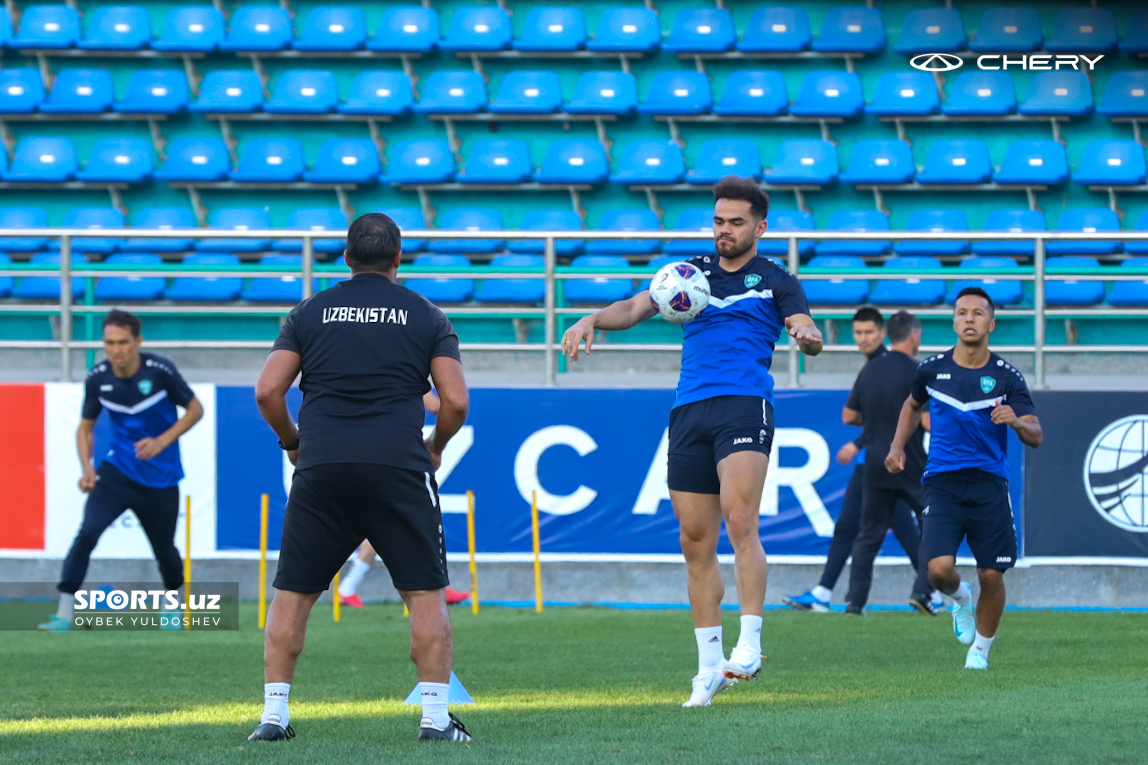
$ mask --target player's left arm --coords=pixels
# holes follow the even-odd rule
[[[301,370],[301,356],[294,351],[279,348],[271,351],[259,376],[255,388],[255,394],[257,405],[262,416],[277,436],[280,442],[285,445],[296,444],[299,439],[298,428],[291,416],[287,406],[286,395]],[[287,451],[290,461],[295,464],[298,448]]]
[[[1035,412],[1030,393],[1022,376],[1017,371],[1015,377],[1011,378],[1006,390],[1005,403],[998,404],[991,412],[992,423],[1009,426],[1014,429],[1023,444],[1032,448],[1037,448],[1043,443],[1043,431]]]
[[[784,320],[785,330],[798,345],[802,353],[811,356],[819,355],[823,347],[822,335],[811,316],[806,297],[799,280],[786,270],[783,277],[779,279],[773,290],[773,299]]]
[[[201,420],[204,414],[203,407],[184,379],[173,369],[169,372],[165,372],[167,378],[165,386],[170,398],[176,405],[184,408],[184,414],[167,430],[155,437],[141,439],[134,444],[136,457],[144,461],[152,459],[167,449]]]
[[[785,326],[788,333],[797,343],[802,353],[811,356],[819,355],[823,347],[823,338],[821,332],[816,326],[811,316],[802,313],[787,316],[785,320]]]

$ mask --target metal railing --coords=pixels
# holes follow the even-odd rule
[[[787,268],[805,280],[962,280],[981,277],[1034,283],[1032,308],[998,309],[999,317],[1033,317],[1033,344],[993,346],[1001,352],[1034,355],[1034,385],[1044,387],[1046,353],[1148,353],[1148,345],[1047,345],[1044,322],[1050,317],[1094,314],[1100,317],[1148,317],[1148,308],[1072,310],[1046,308],[1044,286],[1049,276],[1081,281],[1148,281],[1147,268],[1047,268],[1045,244],[1049,241],[1148,241],[1148,232],[869,231],[768,231],[761,239],[787,241]],[[0,275],[59,277],[61,287],[59,304],[0,303],[0,313],[59,315],[59,340],[0,340],[0,349],[59,349],[62,380],[71,380],[71,350],[102,348],[100,341],[72,339],[75,316],[106,312],[108,306],[75,305],[69,286],[73,278],[124,277],[278,278],[302,277],[303,298],[312,296],[316,278],[347,275],[346,268],[315,263],[314,240],[340,238],[346,233],[329,231],[181,229],[177,230],[30,228],[0,230],[0,252],[7,237],[59,239],[60,263],[58,268],[26,264],[0,264]],[[462,343],[462,350],[502,350],[542,352],[547,385],[556,385],[559,365],[558,317],[587,315],[596,308],[560,306],[559,283],[571,279],[640,278],[652,275],[655,269],[589,269],[557,266],[557,240],[681,240],[710,241],[713,235],[700,231],[405,231],[404,238],[426,240],[527,240],[544,242],[544,268],[456,268],[403,266],[402,276],[471,279],[514,279],[543,276],[545,285],[543,307],[450,307],[443,310],[451,316],[498,316],[543,319],[543,343]],[[1034,241],[1033,266],[1004,269],[941,268],[935,269],[870,268],[860,269],[800,268],[799,242],[805,240],[832,241]],[[163,239],[291,239],[302,240],[302,270],[257,265],[227,266],[162,265],[125,267],[108,264],[72,264],[73,240],[90,238]],[[283,316],[282,306],[257,307],[177,304],[132,306],[138,314]],[[161,349],[267,349],[274,339],[263,341],[227,340],[174,340],[149,342],[150,347]],[[602,343],[597,350],[638,352],[678,350],[680,343]],[[784,336],[790,386],[800,385],[799,348]],[[846,318],[844,307],[812,310],[815,318]],[[950,308],[911,308],[919,316],[950,315]],[[856,352],[850,344],[826,344],[824,353]],[[950,346],[922,346],[922,352],[936,352]],[[91,302],[93,289],[85,292]]]

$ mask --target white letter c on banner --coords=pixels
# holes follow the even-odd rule
[[[585,509],[597,497],[597,492],[581,484],[573,493],[566,495],[553,494],[542,488],[538,475],[538,463],[543,453],[552,446],[565,445],[573,448],[581,457],[597,449],[597,444],[591,436],[579,428],[566,425],[556,425],[544,428],[529,436],[520,447],[515,459],[514,470],[515,481],[520,494],[528,504],[533,491],[536,495],[539,510],[556,515],[569,515]]]

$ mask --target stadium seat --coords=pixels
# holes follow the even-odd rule
[[[514,303],[537,304],[543,302],[545,295],[545,280],[541,278],[527,278],[523,279],[487,279],[480,284],[474,295],[474,301],[481,303]],[[497,256],[491,259],[490,266],[496,268],[530,268],[543,269],[546,261],[542,256],[534,255],[511,254]]]
[[[977,29],[977,34],[969,43],[969,48],[977,52],[996,53],[1032,51],[1041,48],[1043,35],[1039,17],[1035,9],[1031,7],[1005,7],[987,9],[981,17]]]
[[[1113,73],[1108,81],[1103,102],[1098,105],[1096,111],[1101,114],[1110,117],[1148,117],[1148,71],[1126,71]]]
[[[475,142],[468,154],[463,169],[457,176],[457,182],[468,184],[516,184],[529,182],[533,175],[529,146],[525,141],[518,139],[488,139]]]
[[[286,228],[294,230],[327,231],[342,232],[348,228],[348,220],[343,211],[336,207],[311,208],[292,209]],[[313,239],[313,249],[315,253],[341,254],[346,246],[345,235],[339,234],[333,238]],[[303,239],[277,239],[272,241],[272,250],[279,252],[303,252]]]
[[[445,140],[412,140],[398,143],[391,153],[385,178],[387,182],[400,185],[436,184],[452,182],[455,175],[455,162],[453,153]]]
[[[561,281],[567,303],[582,303],[607,304],[628,298],[633,294],[633,280],[628,278],[594,278],[590,279],[571,279]],[[601,269],[630,268],[630,263],[626,258],[618,255],[583,255],[572,259],[570,267],[592,270]]]
[[[781,143],[778,147],[772,167],[765,173],[765,181],[771,184],[792,185],[828,185],[837,181],[838,167],[836,148],[831,142],[822,140],[789,140]]]
[[[509,15],[505,9],[500,7],[478,6],[457,8],[453,12],[444,38],[439,42],[440,49],[447,51],[496,51],[508,49],[511,45],[512,29]]]
[[[60,277],[27,276],[19,280],[12,291],[12,297],[19,299],[58,301],[61,295]],[[61,262],[61,253],[57,251],[36,253],[29,261],[29,265],[36,266],[58,268]],[[87,278],[75,276],[72,280],[72,294],[73,302],[80,302],[85,295]],[[88,259],[81,253],[73,252],[70,261],[73,269],[89,263]]]
[[[766,218],[768,226],[767,231],[779,232],[794,231],[813,231],[815,227],[812,215],[808,211],[796,210],[785,210],[770,208]],[[784,240],[760,239],[758,246],[758,253],[763,255],[786,259],[788,255],[788,241]],[[814,241],[810,239],[798,239],[798,255],[803,258],[814,255],[815,250]]]
[[[201,85],[199,98],[189,106],[190,110],[197,113],[248,113],[260,111],[263,105],[263,89],[259,77],[254,71],[246,70],[233,71],[232,70],[210,72],[204,79]]]
[[[605,182],[609,176],[609,168],[604,149],[598,141],[577,139],[565,139],[548,142],[545,156],[535,175],[535,181],[541,184],[566,185],[596,185]]]
[[[923,306],[940,304],[944,300],[945,292],[945,281],[909,277],[901,280],[877,280],[868,301],[875,305],[906,305]],[[917,257],[893,257],[885,262],[884,267],[889,268],[924,270],[941,268],[941,262],[935,257],[915,256]]]
[[[340,113],[356,115],[373,115],[397,117],[406,117],[413,111],[414,98],[410,80],[402,71],[366,71],[357,75],[352,83],[349,96],[344,102],[337,107]]]
[[[684,180],[685,167],[681,149],[675,141],[633,141],[624,147],[618,162],[619,171],[611,175],[611,183],[618,185],[670,185],[680,183]]]
[[[1051,35],[1044,43],[1045,50],[1056,53],[1086,53],[1091,52],[1106,53],[1115,51],[1117,44],[1117,26],[1113,11],[1107,8],[1091,7],[1066,8],[1059,13]]]
[[[150,16],[145,8],[133,6],[111,6],[109,7],[98,7],[93,10],[89,21],[87,34],[77,44],[77,48],[89,50],[142,50],[148,47],[152,38],[152,32]]]
[[[374,51],[398,53],[431,53],[437,48],[440,36],[439,18],[433,8],[413,6],[385,8],[374,38],[367,43],[367,48]]]
[[[899,140],[871,140],[860,141],[856,144],[850,157],[847,169],[840,175],[840,182],[851,185],[868,184],[902,184],[912,182],[915,171],[911,148],[906,142]]]
[[[1134,11],[1125,29],[1125,34],[1118,46],[1120,51],[1127,53],[1141,53],[1148,52],[1148,8],[1141,8]]]
[[[1085,116],[1093,111],[1093,99],[1088,73],[1073,71],[1045,71],[1034,74],[1026,99],[1018,108],[1019,113],[1027,115],[1040,116],[1044,115],[1078,117]]]
[[[76,8],[61,4],[53,5],[34,5],[24,8],[20,18],[19,27],[14,38],[7,42],[7,47],[13,49],[64,49],[74,47],[81,37],[81,24]]]
[[[407,279],[403,285],[434,303],[467,303],[474,295],[474,283],[473,279],[439,278],[423,276]],[[470,269],[473,265],[465,255],[429,254],[417,256],[411,264],[415,267],[443,267],[464,270]]]
[[[167,159],[163,167],[154,174],[157,180],[172,182],[213,182],[226,180],[231,170],[229,153],[226,145],[222,139],[205,139],[186,138],[173,141],[167,146]]]
[[[248,142],[241,152],[237,169],[228,175],[232,181],[243,183],[290,183],[302,180],[305,167],[302,144],[295,138],[257,138]]]
[[[1074,182],[1082,185],[1115,186],[1136,185],[1144,183],[1148,172],[1146,166],[1144,149],[1135,141],[1110,141],[1100,140],[1087,143],[1083,156],[1072,178]]]
[[[1023,297],[1022,281],[1017,280],[1001,279],[994,277],[976,277],[978,278],[954,280],[946,296],[946,303],[953,304],[960,291],[968,287],[978,287],[984,289],[996,306],[1009,306],[1019,304]],[[964,260],[959,264],[960,268],[985,270],[992,269],[1017,269],[1017,262],[1010,257],[972,257]]]
[[[666,262],[673,262],[675,257],[685,259],[697,256],[713,255],[715,251],[713,239],[713,207],[685,209],[679,213],[672,230],[679,231],[704,232],[709,234],[710,238],[703,240],[668,240],[663,243],[663,252],[667,253]],[[758,243],[759,247],[768,240],[763,240]],[[642,288],[648,288],[648,282]]]
[[[530,209],[525,215],[520,228],[524,230],[551,231],[579,231],[583,229],[581,217],[573,210]],[[545,240],[509,240],[506,247],[510,252],[520,254],[545,254]],[[560,257],[570,257],[580,254],[584,246],[581,240],[556,239],[555,244],[556,255]]]
[[[992,210],[987,217],[984,230],[989,231],[1007,231],[1017,233],[1028,231],[1046,231],[1047,227],[1043,212],[1036,210]],[[981,256],[1011,256],[1030,257],[1034,254],[1035,246],[1033,241],[1015,240],[1017,241],[997,240],[995,241],[978,241],[973,243],[972,249],[975,254]]]
[[[812,39],[809,21],[805,9],[798,7],[760,7],[755,9],[743,33],[742,39],[736,46],[738,51],[745,53],[792,53],[806,50],[810,47]]]
[[[12,276],[8,275],[0,275],[0,298],[7,298],[11,296],[12,289],[14,285],[14,280]],[[0,253],[0,265],[8,266],[12,262],[10,257],[6,254]],[[0,270],[0,274],[4,273]]]
[[[661,71],[656,74],[647,93],[646,100],[639,107],[640,113],[656,115],[696,115],[708,112],[712,106],[712,93],[709,79],[704,73],[684,71]]]
[[[268,211],[264,208],[222,208],[214,211],[208,218],[208,228],[218,230],[232,230],[241,231],[271,229],[271,223]],[[201,252],[217,252],[246,253],[263,252],[271,249],[271,241],[266,239],[242,238],[231,239],[218,238],[200,240],[196,245],[196,249]]]
[[[647,209],[620,209],[606,211],[599,220],[595,230],[608,231],[647,231],[660,229],[660,225],[656,214]],[[646,239],[620,240],[588,240],[585,247],[586,254],[645,255],[653,255],[661,250],[660,240]]]
[[[802,283],[809,305],[859,305],[868,302],[869,286],[868,280],[835,278],[829,279],[814,279],[806,277]],[[865,268],[866,264],[860,257],[850,256],[827,256],[819,255],[808,261],[807,268],[831,268],[835,269],[854,268]]]
[[[281,75],[276,85],[271,98],[264,106],[264,110],[271,113],[286,114],[324,114],[336,111],[339,101],[338,83],[333,72],[321,70],[288,70]]]
[[[1061,232],[1078,231],[1088,233],[1111,231],[1117,232],[1121,230],[1119,218],[1113,210],[1106,208],[1066,209],[1059,217],[1056,230]],[[1050,240],[1046,242],[1047,255],[1099,255],[1116,253],[1121,250],[1121,243],[1115,240],[1065,241]]]
[[[9,169],[0,173],[0,177],[6,182],[17,183],[63,183],[73,179],[78,167],[74,143],[71,138],[59,137],[36,137],[23,139],[18,142]]]
[[[46,96],[40,72],[33,68],[14,68],[12,69],[0,69],[0,114],[26,114],[35,112]]]
[[[320,145],[311,171],[304,173],[304,180],[314,183],[371,184],[379,182],[382,171],[378,150],[370,139],[336,139],[329,139]]]
[[[500,212],[493,208],[453,209],[442,216],[438,229],[446,231],[496,231],[504,228]],[[435,253],[486,254],[499,252],[505,249],[505,240],[491,239],[484,240],[458,239],[456,240],[433,240],[428,243],[428,249]]]
[[[126,226],[123,214],[113,208],[107,207],[97,208],[71,208],[65,219],[65,227],[85,229],[120,229]],[[110,254],[117,250],[123,240],[112,238],[97,238],[79,237],[72,240],[73,250],[77,252],[101,254]]]
[[[1148,241],[1133,241],[1129,240],[1124,243],[1124,247],[1126,252],[1131,255],[1148,255]],[[1148,232],[1148,210],[1146,210],[1138,216],[1135,230],[1138,232]]]
[[[818,37],[812,43],[812,50],[820,52],[849,52],[873,54],[883,51],[886,45],[886,35],[883,17],[880,10],[876,8],[859,6],[843,6],[830,9],[825,15]]]
[[[427,240],[407,238],[407,232],[417,230],[426,230],[426,226],[422,211],[417,206],[408,208],[386,208],[377,211],[390,217],[399,227],[403,234],[402,249],[404,253],[422,252],[426,249]]]
[[[358,7],[321,6],[311,10],[301,26],[297,28],[298,34],[292,45],[295,50],[313,52],[344,52],[362,49],[366,45],[367,29],[363,11]]]
[[[44,228],[50,227],[47,212],[41,205],[36,207],[0,207],[0,230],[7,229]],[[30,238],[22,237],[3,237],[0,241],[0,248],[7,252],[36,252],[46,249],[49,245],[49,239],[41,237]]]
[[[562,111],[562,92],[560,79],[556,73],[551,71],[517,71],[506,74],[499,88],[497,99],[489,104],[489,112],[501,114],[548,114]]]
[[[137,138],[104,138],[95,142],[85,169],[76,173],[77,180],[86,182],[103,183],[122,183],[135,184],[150,180],[154,171],[153,162],[153,147],[149,140]]]
[[[1045,283],[1045,301],[1047,306],[1095,305],[1104,301],[1104,282],[1094,281],[1081,281],[1069,278],[1063,279],[1048,278]],[[1100,265],[1096,258],[1088,256],[1069,256],[1065,257],[1050,257],[1046,262],[1046,268],[1096,268]]]
[[[788,110],[789,103],[787,90],[784,78],[779,71],[758,71],[742,70],[733,72],[727,80],[721,101],[713,105],[713,112],[721,116],[745,116],[760,117],[779,116]]]
[[[736,42],[736,34],[731,12],[727,8],[714,7],[706,8],[688,8],[679,12],[676,17],[667,40],[663,45],[663,50],[676,53],[714,53],[732,50]]]
[[[901,34],[894,48],[895,52],[909,55],[940,52],[951,52],[963,49],[968,41],[960,12],[956,8],[946,7],[911,10],[907,13],[901,27]]]
[[[175,70],[137,70],[130,76],[123,100],[114,104],[114,111],[121,113],[158,114],[179,114],[187,111],[191,96],[187,78],[183,72]]]
[[[866,107],[867,113],[879,116],[922,116],[940,113],[940,96],[934,78],[928,72],[891,72],[882,75],[873,94],[873,99]]]
[[[958,75],[942,108],[944,114],[950,116],[1002,116],[1016,112],[1017,106],[1017,98],[1012,75],[1005,71],[970,71]]]
[[[589,50],[601,53],[630,53],[647,54],[657,50],[661,41],[661,33],[657,13],[647,8],[629,8],[609,7],[601,14],[594,36],[586,45]]]
[[[1065,183],[1068,178],[1068,165],[1064,147],[1058,141],[1015,141],[1008,146],[999,170],[992,176],[996,183],[1006,185],[1046,185],[1055,186]]]
[[[917,210],[909,215],[904,228],[910,231],[927,231],[936,232],[969,231],[969,225],[964,212],[957,209]],[[895,243],[894,248],[895,255],[906,257],[922,257],[926,256],[949,257],[962,255],[970,252],[970,242],[961,240],[906,240]]]
[[[828,230],[861,232],[870,231],[889,231],[890,227],[888,216],[883,212],[876,210],[862,210],[858,211],[841,211],[834,213],[829,222]],[[875,257],[889,253],[893,247],[890,241],[866,240],[846,240],[819,241],[814,248],[819,256],[837,255],[865,257]]]
[[[250,302],[279,303],[298,303],[303,298],[303,285],[301,272],[299,276],[252,278],[241,294],[242,300]],[[302,270],[302,255],[275,254],[262,256],[258,265],[278,267],[287,270]]]
[[[239,299],[242,289],[242,279],[238,277],[198,277],[185,276],[176,277],[163,294],[168,301],[185,302],[231,302]],[[237,266],[241,263],[238,257],[232,254],[190,254],[183,259],[181,265],[188,266]]]
[[[860,80],[857,74],[844,71],[816,71],[806,75],[795,103],[790,106],[789,112],[795,116],[810,117],[831,117],[850,118],[860,115],[864,108],[864,98]]]
[[[198,227],[193,210],[186,208],[144,208],[132,215],[131,227],[141,229],[174,230],[186,229],[191,230]],[[195,246],[193,239],[173,238],[129,238],[121,241],[119,247],[120,251],[153,253],[168,252],[185,252],[193,250]]]
[[[44,102],[40,105],[39,110],[44,113],[65,114],[76,114],[99,113],[111,110],[115,100],[115,95],[110,72],[105,69],[67,69],[59,72],[52,88]]]
[[[991,177],[992,169],[987,147],[981,140],[937,141],[930,147],[923,170],[916,177],[921,184],[956,185],[988,183]]]
[[[158,40],[153,41],[151,46],[154,50],[168,52],[211,52],[216,50],[224,39],[225,27],[221,12],[212,6],[187,6],[172,9],[166,18]]]
[[[1129,307],[1148,306],[1148,278],[1142,281],[1119,281],[1114,283],[1112,289],[1107,298],[1107,303],[1114,306]],[[1148,257],[1134,257],[1124,261],[1120,266],[1128,268],[1148,268]]]
[[[97,280],[95,288],[95,299],[100,302],[137,301],[152,301],[162,299],[165,291],[165,279],[161,276],[131,276],[127,277],[103,276]],[[132,253],[121,253],[112,255],[105,259],[104,264],[129,269],[136,266],[161,266],[163,262],[160,256],[154,254]]]
[[[431,74],[427,79],[422,91],[421,99],[414,107],[416,111],[427,114],[464,114],[485,111],[487,106],[487,92],[485,82],[481,74],[472,70],[463,71],[441,71]]]
[[[219,50],[233,52],[264,52],[285,50],[290,47],[293,36],[290,14],[285,8],[273,6],[258,6],[254,7],[241,7],[233,12],[225,39],[219,44]]]
[[[576,7],[538,7],[532,9],[527,16],[519,37],[513,43],[513,47],[519,51],[550,52],[576,51],[584,48],[587,38],[587,31],[582,10]]]
[[[762,175],[762,163],[756,142],[747,139],[707,140],[699,149],[693,169],[687,173],[685,179],[687,183],[695,185],[712,185],[726,175],[748,176],[760,181]]]
[[[631,73],[618,71],[594,71],[583,73],[579,78],[574,89],[573,98],[565,104],[565,112],[572,114],[601,114],[624,115],[633,114],[637,108],[637,91],[635,79]]]

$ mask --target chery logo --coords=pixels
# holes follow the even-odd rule
[[[1092,71],[1105,56],[1102,54],[1092,58],[1082,54],[1021,54],[1013,56],[1005,54],[989,54],[976,57],[976,64],[979,69],[988,71],[1005,70],[1012,68],[1036,71],[1070,69],[1081,71]],[[958,55],[947,53],[924,53],[910,59],[910,65],[919,70],[930,72],[946,72],[960,68],[965,60]]]

